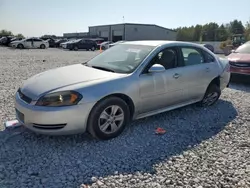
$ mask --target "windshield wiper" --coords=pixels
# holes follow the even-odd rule
[[[93,66],[87,65],[90,67],[97,69],[106,71],[111,72],[116,72],[114,70],[104,67],[97,66]]]

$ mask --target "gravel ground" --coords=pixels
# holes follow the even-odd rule
[[[211,187],[226,188],[235,187],[244,188],[250,187],[250,94],[250,86],[234,83],[231,87],[224,90],[218,104],[206,109],[197,107],[193,105],[166,113],[136,121],[129,126],[121,136],[109,141],[96,141],[86,134],[80,135],[55,137],[39,135],[30,132],[21,127],[13,130],[4,130],[1,124],[0,139],[0,188],[44,187],[48,188],[75,187],[97,187],[116,188],[131,187],[142,188],[179,187],[195,187],[200,188]],[[0,112],[1,122],[15,118],[14,112],[13,95],[24,80],[33,75],[45,70],[70,64],[83,62],[98,53],[81,51],[77,52],[65,51],[56,49],[40,50],[13,50],[6,48],[0,48]],[[154,134],[154,130],[159,126],[167,131],[165,135],[159,136]]]

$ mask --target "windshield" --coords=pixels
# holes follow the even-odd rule
[[[234,52],[239,53],[250,54],[250,43],[246,43],[238,47],[236,51]]]
[[[124,44],[120,44],[122,45],[117,45],[110,49],[105,51],[99,55],[90,60],[86,65],[92,67],[96,68],[100,68],[113,71],[113,72],[122,73],[132,73],[140,64],[146,57],[154,48],[153,46],[138,45]]]

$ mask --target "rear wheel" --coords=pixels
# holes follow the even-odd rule
[[[78,47],[76,46],[74,46],[74,50],[77,51],[78,51]]]
[[[45,49],[46,48],[44,44],[41,44],[40,47],[41,49]]]
[[[97,50],[96,49],[94,46],[90,49],[93,51]]]
[[[115,97],[111,97],[101,101],[94,107],[89,116],[88,123],[88,130],[92,136],[99,139],[106,140],[111,139],[120,135],[129,121],[130,113],[128,105],[122,99]]]
[[[19,49],[23,49],[24,48],[23,44],[18,44],[17,47]]]
[[[219,86],[215,85],[217,84],[213,84],[209,86],[205,94],[203,99],[200,103],[201,106],[205,107],[210,106],[217,102],[221,94],[221,90],[220,90]]]

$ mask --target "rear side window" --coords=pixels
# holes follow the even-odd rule
[[[208,63],[215,62],[215,58],[211,55],[208,53],[204,51],[203,52],[203,53],[205,57],[205,63]]]
[[[187,47],[181,47],[181,49],[183,60],[185,66],[189,66],[194,65],[201,64],[205,63],[205,59],[203,55],[200,50],[196,49],[197,48]]]

